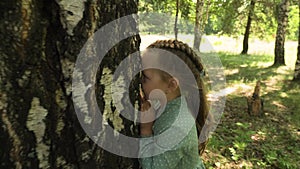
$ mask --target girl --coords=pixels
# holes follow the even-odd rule
[[[204,152],[206,142],[198,144],[198,138],[208,114],[208,109],[206,97],[203,86],[202,78],[203,72],[203,67],[196,53],[185,43],[175,40],[163,40],[155,42],[148,47],[142,55],[143,66],[154,64],[164,67],[168,72],[154,68],[145,69],[142,73],[142,89],[143,91],[141,105],[141,117],[140,134],[143,138],[140,142],[140,149],[139,153],[141,158],[140,162],[143,169],[203,169],[205,168],[199,155]],[[196,85],[191,84],[186,73],[182,73],[184,68],[178,66],[171,57],[165,57],[170,54],[180,58],[188,67],[196,80]],[[180,91],[181,87],[188,89],[185,91]],[[160,135],[164,135],[162,140],[158,136]],[[184,138],[176,142],[179,137]],[[163,111],[159,116],[158,111]],[[160,93],[158,92],[163,92],[163,97]],[[189,129],[188,125],[192,125]]]

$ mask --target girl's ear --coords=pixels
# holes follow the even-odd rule
[[[174,91],[176,91],[179,87],[179,82],[177,78],[171,77],[173,78],[170,78],[168,86],[169,90]]]

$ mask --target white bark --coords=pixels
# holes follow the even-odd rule
[[[46,109],[40,105],[40,99],[36,97],[35,96],[32,100],[31,104],[31,108],[30,108],[26,123],[27,128],[34,133],[36,140],[36,147],[35,147],[39,161],[39,167],[44,169],[49,167],[49,163],[48,160],[50,147],[46,144],[44,143],[43,138],[45,134],[46,127],[45,120],[48,113],[47,109]]]
[[[65,29],[67,30],[68,34],[72,36],[73,35],[73,31],[76,26],[81,19],[83,18],[84,6],[85,0],[76,0],[78,1],[70,0],[56,0],[56,1],[59,5],[61,9],[60,18],[62,24]]]

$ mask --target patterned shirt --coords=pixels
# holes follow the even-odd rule
[[[188,109],[186,101],[184,97],[179,97],[169,102],[168,102],[162,114],[158,117],[154,123],[153,128],[153,136],[147,137],[143,137],[140,142],[140,152],[139,150],[140,162],[143,169],[205,169],[201,159],[198,153],[198,143],[197,132],[194,119]]]

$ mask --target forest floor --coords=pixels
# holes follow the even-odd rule
[[[206,150],[202,156],[204,162],[207,168],[233,169],[236,168],[292,168],[300,168],[300,84],[292,81],[297,50],[297,42],[287,41],[285,58],[287,66],[275,67],[271,67],[274,60],[274,41],[263,41],[255,39],[250,39],[249,50],[249,55],[241,55],[237,54],[242,50],[242,38],[236,39],[225,37],[209,36],[204,38],[202,45],[200,48],[204,55],[209,57],[213,55],[218,57],[223,66],[224,72],[226,79],[226,102],[220,122],[210,139]],[[247,102],[246,97],[252,95],[257,80],[261,80],[261,96],[264,101],[264,111],[262,116],[250,116],[247,112]],[[159,36],[147,35],[142,37],[142,41],[141,50],[156,39],[167,39],[171,36]],[[179,38],[190,45],[192,44],[192,36],[179,36]]]
[[[226,97],[226,104],[220,122],[215,131],[210,139],[208,146],[202,158],[203,158],[207,168],[226,168],[230,169],[235,168],[300,168],[300,103],[300,84],[292,81],[294,70],[287,66],[277,67],[270,67],[273,62],[273,56],[267,55],[242,55],[223,53],[218,53],[224,67],[226,78],[226,87],[230,92]],[[257,80],[261,80],[261,96],[264,101],[264,113],[260,116],[250,116],[247,112],[247,102],[246,97],[252,95]]]

